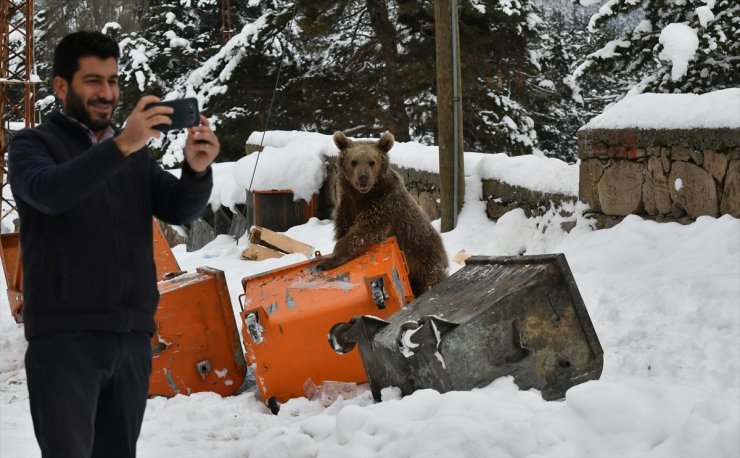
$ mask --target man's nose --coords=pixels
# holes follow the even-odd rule
[[[107,83],[103,83],[98,93],[98,97],[107,101],[111,101],[114,97],[114,95],[116,88],[116,84]]]

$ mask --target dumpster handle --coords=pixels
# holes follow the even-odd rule
[[[244,301],[245,297],[245,293],[243,293],[238,296],[238,298],[239,304],[242,312],[246,311],[245,310],[245,306]]]

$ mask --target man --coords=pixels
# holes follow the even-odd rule
[[[154,316],[159,298],[153,254],[152,215],[171,224],[185,224],[197,218],[206,206],[212,186],[211,163],[219,153],[219,143],[207,120],[201,116],[201,125],[189,128],[180,180],[160,168],[150,156],[145,143],[161,134],[153,126],[171,123],[172,107],[145,107],[160,100],[153,96],[141,97],[120,131],[110,125],[119,96],[118,69],[119,48],[116,42],[97,32],[76,32],[62,39],[55,50],[53,87],[63,111],[53,111],[42,125],[17,133],[9,148],[9,180],[18,206],[23,264],[24,324],[27,341],[26,370],[34,429],[43,456],[98,457],[134,456],[147,400],[152,355],[150,339],[155,330]]]

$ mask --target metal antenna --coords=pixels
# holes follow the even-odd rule
[[[279,82],[284,59],[281,59],[279,64],[275,82],[267,115],[259,146],[257,150],[257,156],[250,181],[249,185],[246,191],[244,214],[246,220],[248,210],[250,206],[249,199],[249,195],[252,190],[252,186],[260,156],[265,136],[268,129],[271,113],[272,111]],[[297,9],[297,2],[293,4],[293,9],[290,21],[288,23],[288,29],[289,31],[295,17]],[[277,33],[272,39],[270,45],[271,47],[277,37]]]

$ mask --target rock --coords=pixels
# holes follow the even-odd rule
[[[668,148],[661,148],[661,153],[660,157],[662,166],[665,173],[669,173],[671,169],[671,160],[669,157],[670,149]]]
[[[440,218],[440,214],[439,203],[437,202],[437,198],[435,194],[430,192],[424,191],[420,191],[418,199],[419,205],[429,218],[432,221]]]
[[[684,162],[675,162],[669,176],[668,186],[671,198],[680,208],[684,209],[689,216],[693,218],[704,215],[718,216],[718,199],[715,181],[707,171],[695,165]]]
[[[724,181],[729,161],[728,155],[724,154],[719,154],[712,150],[704,150],[704,162],[703,166],[705,170],[709,171],[712,176],[720,183]]]
[[[671,213],[671,200],[668,185],[668,180],[666,176],[663,172],[661,161],[658,157],[650,157],[648,164],[648,174],[643,187],[643,199],[645,210],[648,215],[666,215]]]
[[[499,199],[493,199],[486,202],[486,213],[490,219],[497,220],[505,214],[513,209],[518,208],[515,204],[511,203],[504,203]]]
[[[733,160],[729,163],[729,167],[725,179],[724,188],[722,194],[722,201],[720,211],[723,214],[729,214],[740,219],[740,160]]]
[[[670,152],[670,158],[674,161],[689,161],[694,149],[683,146],[674,146]]]
[[[236,212],[232,214],[231,223],[228,229],[227,235],[228,234],[234,237],[238,240],[240,238],[244,235],[251,225],[246,217],[242,213]]]
[[[639,214],[643,212],[642,192],[645,170],[643,165],[628,161],[616,161],[606,169],[597,186],[600,206],[605,215],[618,215]]]
[[[692,159],[694,163],[700,166],[703,164],[704,158],[703,152],[698,150],[692,149],[690,151],[691,160]]]
[[[588,204],[591,210],[595,212],[601,212],[598,193],[597,185],[604,172],[604,168],[600,160],[596,159],[586,159],[581,161],[579,168],[579,200]]]
[[[188,231],[188,235],[186,243],[186,249],[188,252],[195,251],[201,248],[211,241],[215,239],[216,234],[213,228],[201,218],[199,218],[189,225]]]

